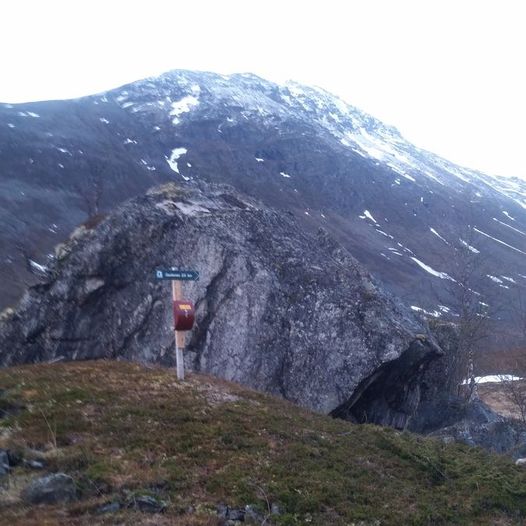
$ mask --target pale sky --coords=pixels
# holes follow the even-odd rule
[[[455,162],[493,174],[526,177],[525,147],[526,97],[526,2],[522,0],[262,0],[171,0],[1,0],[0,5],[0,102],[15,102],[74,97],[90,94],[172,69],[208,70],[221,73],[252,72],[277,83],[290,79],[322,87],[389,124],[396,126],[407,139]]]

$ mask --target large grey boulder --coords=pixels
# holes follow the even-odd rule
[[[181,190],[170,184],[126,204],[91,230],[78,229],[67,244],[56,249],[57,259],[46,282],[30,289],[14,312],[0,323],[0,364],[103,358],[121,358],[174,365],[174,352],[170,283],[154,281],[154,268],[174,266],[199,270],[201,280],[184,284],[185,297],[195,302],[197,323],[187,342],[186,366],[279,395],[313,409],[329,413],[345,404],[347,414],[358,400],[352,396],[358,386],[367,383],[368,400],[376,406],[370,421],[383,421],[385,412],[395,411],[388,419],[401,428],[418,403],[420,378],[427,363],[441,353],[409,310],[390,299],[348,252],[322,230],[316,236],[305,233],[293,216],[266,208],[227,187],[211,186]],[[374,389],[379,371],[391,378],[390,363],[398,367],[389,393]]]
[[[76,499],[76,487],[73,479],[69,476],[63,473],[56,473],[35,479],[23,490],[21,495],[23,500],[31,504],[51,504],[71,502]]]

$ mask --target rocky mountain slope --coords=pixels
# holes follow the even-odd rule
[[[153,279],[156,267],[191,267],[200,271],[200,280],[185,285],[185,293],[196,305],[197,323],[187,344],[186,366],[285,397],[304,406],[328,413],[334,411],[351,420],[381,423],[403,428],[420,403],[420,382],[428,363],[442,354],[411,311],[387,296],[358,262],[323,230],[316,235],[307,234],[292,216],[275,211],[226,187],[195,183],[181,187],[171,183],[124,204],[95,227],[78,229],[67,243],[57,247],[56,255],[45,279],[28,291],[17,308],[6,311],[0,321],[0,365],[42,361],[122,358],[173,365],[174,351],[170,285]]]
[[[203,375],[192,375],[183,383],[176,382],[173,371],[123,362],[93,361],[0,369],[0,457],[8,458],[6,469],[0,463],[0,524],[31,526],[45,524],[83,525],[104,524],[140,524],[206,526],[246,524],[288,525],[393,525],[450,524],[505,525],[520,524],[526,513],[525,498],[526,472],[505,458],[461,445],[446,445],[441,442],[370,425],[359,426],[309,412],[285,401]]]
[[[456,246],[466,246],[486,262],[473,287],[485,304],[511,306],[526,283],[526,189],[524,181],[491,177],[448,162],[407,142],[397,131],[322,90],[291,83],[280,86],[251,75],[222,76],[210,73],[175,71],[101,94],[76,100],[0,106],[0,197],[2,305],[12,304],[20,296],[26,283],[35,283],[49,261],[46,254],[78,224],[100,206],[105,209],[160,182],[174,180],[184,185],[192,181],[225,182],[273,207],[293,213],[302,226],[315,232],[322,225],[394,293],[415,309],[433,316],[455,315],[450,291],[454,274],[451,263]],[[499,318],[509,318],[509,313],[500,311]]]

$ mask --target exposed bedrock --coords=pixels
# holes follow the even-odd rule
[[[175,266],[199,270],[200,281],[184,283],[185,295],[196,304],[196,326],[187,340],[186,367],[209,373],[279,395],[309,408],[345,417],[403,427],[419,402],[420,378],[427,364],[441,352],[410,312],[386,294],[348,252],[321,230],[317,236],[304,233],[291,214],[275,212],[225,187],[204,185],[183,191],[170,184],[123,205],[93,229],[79,229],[65,245],[57,247],[55,263],[42,283],[29,289],[15,311],[4,312],[0,321],[0,363],[4,365],[59,360],[118,358],[173,365],[174,357],[170,284],[153,280],[154,268]]]

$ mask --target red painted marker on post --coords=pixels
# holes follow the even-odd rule
[[[188,331],[192,329],[194,324],[195,318],[195,311],[194,307],[192,303],[186,300],[175,300],[173,303],[174,327],[175,331]]]
[[[185,346],[185,340],[186,332],[192,329],[195,321],[195,309],[191,301],[182,299],[182,292],[181,281],[199,280],[199,273],[195,271],[168,269],[170,270],[158,269],[154,272],[157,280],[170,280],[172,283],[172,294],[174,323],[177,375],[179,380],[184,380],[184,367],[183,350]]]

